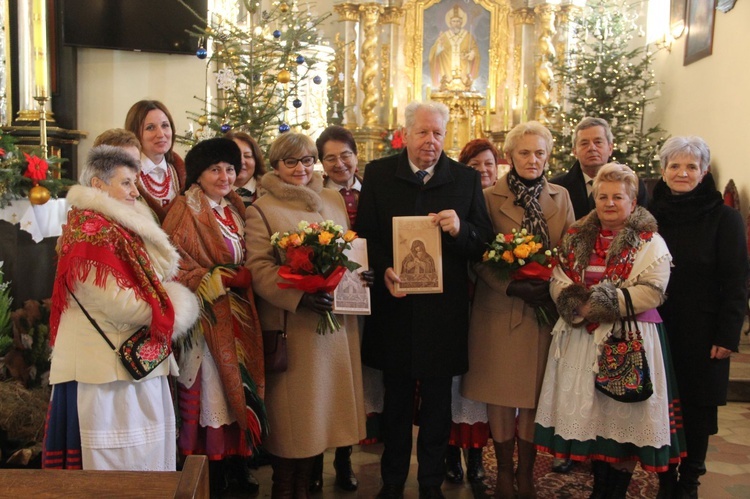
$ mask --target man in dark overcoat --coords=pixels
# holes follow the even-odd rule
[[[566,173],[556,176],[550,180],[551,183],[563,186],[568,190],[573,207],[576,220],[588,215],[595,207],[592,195],[593,191],[593,180],[602,166],[608,163],[614,147],[613,142],[614,138],[610,126],[607,121],[601,118],[584,117],[575,128],[573,140],[573,151],[576,161]],[[648,193],[643,180],[639,178],[637,204],[646,208],[648,199]]]
[[[369,262],[376,275],[372,298],[372,315],[366,318],[361,356],[365,364],[383,371],[385,390],[383,418],[384,450],[381,461],[382,488],[378,498],[401,498],[409,470],[414,412],[414,395],[417,384],[419,394],[417,451],[420,498],[443,498],[440,488],[444,475],[444,461],[451,425],[451,381],[453,376],[465,373],[468,368],[467,336],[469,304],[467,271],[469,262],[480,258],[493,234],[477,172],[448,158],[442,151],[449,110],[442,104],[413,102],[406,108],[405,149],[401,154],[374,161],[367,165],[361,194],[356,228],[360,236],[367,239]],[[442,232],[443,293],[402,295],[394,290],[394,283],[399,282],[399,262],[393,262],[393,216],[429,216]]]

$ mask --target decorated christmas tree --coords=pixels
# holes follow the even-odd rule
[[[193,142],[232,130],[239,130],[249,133],[262,145],[269,143],[277,133],[287,131],[294,127],[303,130],[311,128],[308,119],[309,108],[316,105],[325,107],[325,102],[309,102],[311,94],[325,94],[325,89],[315,93],[314,87],[326,83],[327,74],[320,70],[320,59],[330,54],[321,52],[318,27],[329,15],[316,16],[311,13],[311,4],[300,5],[296,0],[272,1],[266,11],[258,0],[244,0],[238,3],[238,10],[229,16],[212,13],[210,21],[202,21],[207,28],[193,32],[199,40],[198,59],[207,60],[207,76],[214,74],[217,90],[216,95],[201,98],[202,108],[200,112],[188,113],[199,127],[186,133],[186,142]]]
[[[556,78],[559,83],[561,108],[554,120],[555,149],[551,163],[553,174],[564,172],[575,161],[571,154],[573,133],[578,121],[587,116],[603,118],[610,123],[614,137],[613,160],[629,165],[641,176],[648,177],[658,172],[658,151],[665,137],[665,132],[658,124],[647,125],[647,116],[653,109],[653,101],[660,95],[652,68],[654,49],[644,44],[645,36],[638,22],[640,3],[624,0],[594,0],[572,17],[571,49],[567,55],[553,60]]]

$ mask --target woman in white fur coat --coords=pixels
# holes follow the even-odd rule
[[[50,343],[53,348],[50,381],[53,388],[44,443],[43,467],[49,468],[112,470],[176,470],[175,417],[167,375],[177,373],[172,354],[145,378],[136,382],[125,369],[115,353],[80,308],[85,308],[115,346],[119,346],[140,327],[149,326],[153,339],[170,343],[188,330],[197,318],[198,306],[194,293],[174,280],[180,257],[145,205],[137,201],[138,191],[136,186],[139,164],[121,148],[100,145],[92,150],[80,176],[81,185],[72,187],[67,198],[72,207],[58,244],[59,259],[53,295],[50,322]]]

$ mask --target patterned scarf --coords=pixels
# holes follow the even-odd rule
[[[545,249],[549,249],[550,245],[548,224],[543,214],[539,201],[539,197],[543,189],[547,186],[547,182],[544,177],[540,177],[533,185],[527,186],[518,175],[514,168],[511,168],[507,178],[510,191],[516,196],[515,204],[522,207],[524,211],[521,227],[526,229],[531,234],[540,236],[540,241]]]
[[[73,208],[68,214],[67,225],[58,243],[59,259],[52,299],[52,309],[50,317],[50,345],[54,346],[61,316],[68,304],[66,285],[72,289],[76,281],[85,281],[92,269],[96,271],[94,285],[104,288],[108,276],[112,276],[119,287],[133,290],[137,297],[150,305],[152,310],[151,335],[154,340],[171,342],[174,323],[174,308],[151,263],[143,242],[140,236],[118,224],[110,218],[93,210]]]

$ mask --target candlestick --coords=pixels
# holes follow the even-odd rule
[[[428,101],[431,99],[431,87],[430,85],[426,85],[425,96],[425,100]]]
[[[49,98],[45,96],[35,96],[34,98],[37,102],[39,106],[40,139],[40,144],[42,156],[43,159],[47,159],[48,155],[47,131],[46,126],[46,103]]]
[[[485,129],[486,131],[490,130],[491,122],[491,104],[489,96],[487,96],[485,100],[486,100],[485,113]]]
[[[524,123],[527,121],[528,93],[528,88],[527,84],[524,84],[522,93],[521,114],[521,122]]]
[[[511,102],[510,93],[507,86],[506,87],[505,98],[504,109],[503,128],[506,132],[509,128],[510,122],[510,114]]]

